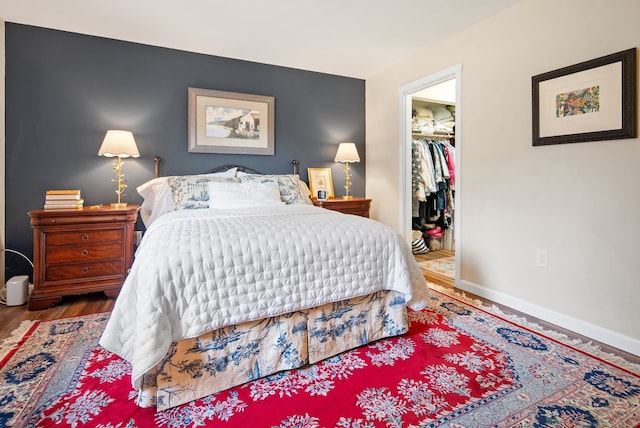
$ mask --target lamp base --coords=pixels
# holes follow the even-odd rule
[[[342,199],[345,200],[349,200],[353,199],[353,196],[349,195],[350,196],[343,196]]]
[[[127,207],[128,205],[128,203],[111,203],[110,206],[111,208],[116,209],[122,209]]]

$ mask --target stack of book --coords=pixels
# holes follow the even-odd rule
[[[46,193],[44,208],[45,210],[50,209],[79,209],[83,208],[84,200],[82,199],[80,190],[48,190]]]

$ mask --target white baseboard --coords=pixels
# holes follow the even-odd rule
[[[594,340],[640,357],[640,340],[629,337],[596,325],[573,318],[557,312],[527,302],[497,291],[491,290],[468,281],[460,281],[455,285],[458,289],[466,291],[534,317],[544,321],[574,332]]]

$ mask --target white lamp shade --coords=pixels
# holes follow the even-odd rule
[[[335,158],[335,162],[359,162],[360,160],[356,147],[354,143],[340,143]]]
[[[132,132],[121,130],[108,130],[103,141],[98,153],[100,156],[125,158],[126,157],[139,157],[140,155]]]

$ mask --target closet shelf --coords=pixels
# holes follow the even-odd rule
[[[455,138],[455,134],[428,134],[416,133],[412,133],[413,138],[414,137],[431,138],[435,138],[448,139]]]

